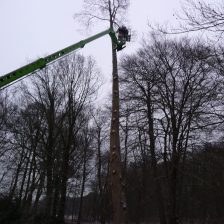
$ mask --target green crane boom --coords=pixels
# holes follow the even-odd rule
[[[120,36],[117,38],[115,33],[113,29],[112,30],[111,28],[106,30],[88,38],[80,41],[79,42],[67,47],[52,54],[43,58],[41,58],[35,61],[20,68],[0,77],[0,89],[7,86],[8,85],[21,78],[24,77],[30,73],[34,72],[45,67],[50,63],[80,48],[83,48],[86,44],[95,40],[105,35],[109,34],[114,44],[115,42],[117,51],[118,51],[124,48],[125,46],[126,41],[130,41],[129,40],[127,36]]]

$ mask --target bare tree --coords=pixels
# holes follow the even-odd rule
[[[62,116],[63,117],[62,126],[62,131],[60,135],[62,142],[63,151],[62,156],[62,169],[61,173],[62,177],[61,186],[61,198],[59,211],[60,219],[64,218],[65,203],[67,183],[68,177],[70,156],[74,150],[78,147],[76,146],[75,137],[85,123],[86,122],[82,114],[85,109],[87,112],[87,104],[90,105],[95,96],[96,90],[100,83],[97,83],[99,74],[94,62],[90,57],[87,61],[85,58],[78,55],[76,55],[72,58],[68,58],[64,60],[59,63],[59,67],[60,71],[58,73],[60,81],[62,93],[64,97],[65,109]]]
[[[79,55],[75,55],[67,57],[53,65],[43,70],[33,78],[32,84],[32,88],[24,86],[24,96],[27,101],[38,108],[39,114],[34,110],[27,119],[28,123],[23,123],[28,131],[24,132],[26,138],[30,141],[36,138],[39,145],[38,151],[35,150],[35,144],[29,145],[32,150],[28,151],[28,155],[25,170],[24,176],[21,187],[21,196],[24,191],[24,198],[30,202],[31,197],[30,193],[34,191],[33,186],[35,176],[33,172],[37,171],[36,160],[38,157],[40,161],[38,182],[34,186],[37,188],[35,206],[37,205],[38,199],[43,192],[45,184],[44,178],[46,177],[46,205],[47,209],[45,210],[48,222],[57,219],[59,222],[64,223],[65,206],[68,180],[72,162],[79,153],[73,153],[78,150],[77,140],[76,136],[81,130],[83,124],[88,123],[84,117],[84,111],[88,112],[87,105],[90,105],[95,98],[96,91],[100,84],[98,81],[99,74],[94,61],[90,58],[86,59]],[[36,119],[40,124],[35,123]]]
[[[155,70],[159,78],[159,84],[158,89],[159,97],[157,102],[162,114],[160,121],[162,125],[168,133],[169,139],[165,144],[164,152],[166,156],[165,160],[169,160],[168,176],[169,174],[168,182],[170,199],[169,214],[169,223],[175,223],[178,216],[178,193],[179,179],[180,161],[184,160],[189,141],[190,135],[195,128],[200,126],[200,118],[203,118],[210,110],[211,102],[216,99],[219,86],[219,77],[212,73],[212,68],[208,65],[206,61],[200,59],[205,57],[210,54],[210,49],[200,44],[201,43],[192,45],[186,40],[182,40],[182,43],[168,42],[160,43],[162,42],[155,41],[155,46],[152,50],[155,57]],[[207,118],[207,124],[214,124],[216,121]]]
[[[176,33],[178,34],[199,31],[206,31],[218,38],[219,39],[215,39],[218,40],[223,37],[224,27],[224,6],[222,2],[220,1],[211,2],[209,3],[205,1],[201,1],[185,0],[183,3],[181,13],[177,13],[176,15],[178,19],[180,19],[181,23],[179,28],[175,28],[171,33]]]
[[[126,210],[126,203],[124,195],[124,189],[122,189],[122,176],[121,167],[120,148],[119,125],[119,83],[118,79],[117,58],[116,45],[112,42],[112,62],[113,68],[112,75],[113,79],[112,94],[112,111],[110,147],[110,152],[111,156],[110,167],[111,177],[112,193],[113,215],[113,224],[120,224],[124,218]],[[83,11],[75,16],[81,18],[88,27],[94,20],[107,21],[109,24],[110,28],[114,29],[115,27],[119,26],[121,19],[124,15],[129,5],[129,0],[99,0],[95,1],[91,0],[84,0],[84,7]]]
[[[209,64],[207,60],[211,54],[211,49],[199,43],[193,43],[183,38],[181,42],[171,41],[165,39],[159,40],[156,38],[152,40],[153,44],[146,42],[136,55],[124,58],[122,65],[124,75],[122,82],[126,99],[133,102],[133,113],[138,114],[140,127],[148,128],[148,139],[154,178],[156,186],[157,198],[159,203],[160,219],[160,223],[176,223],[178,216],[179,193],[181,184],[180,181],[180,170],[184,168],[179,164],[184,164],[185,156],[189,145],[189,141],[196,129],[202,129],[207,126],[222,122],[213,115],[212,103],[218,100],[217,94],[219,91],[222,78],[215,74],[215,70]],[[164,162],[164,174],[167,182],[163,182],[165,187],[161,189],[158,168],[158,164],[163,158]],[[167,222],[165,214],[168,214]],[[166,193],[164,198],[162,192]],[[141,137],[144,136],[142,131]],[[168,201],[164,200],[168,197]]]
[[[127,101],[132,102],[132,108],[129,113],[135,114],[136,122],[135,120],[136,125],[134,128],[138,130],[138,144],[139,144],[142,156],[143,167],[145,163],[145,168],[143,168],[143,187],[142,189],[144,192],[144,179],[146,179],[146,165],[148,162],[147,155],[148,141],[149,143],[149,150],[151,154],[151,164],[153,171],[154,181],[156,188],[156,193],[158,201],[159,209],[160,223],[166,223],[165,212],[163,198],[161,190],[161,184],[158,172],[158,160],[157,156],[158,152],[158,148],[156,151],[156,138],[157,136],[155,128],[155,114],[158,110],[157,105],[155,99],[155,91],[158,80],[157,73],[153,69],[153,56],[149,50],[150,49],[143,48],[134,56],[127,56],[123,58],[121,65],[124,76],[122,78],[122,82],[124,90],[124,100]],[[146,133],[147,138],[143,137]]]
[[[108,193],[108,183],[109,169],[109,165],[107,153],[106,149],[108,146],[109,137],[108,135],[109,131],[108,124],[108,111],[101,109],[97,108],[99,109],[93,110],[92,111],[91,115],[92,115],[94,123],[93,128],[94,148],[96,151],[96,184],[97,188],[96,189],[99,196],[99,219],[101,224],[105,224],[106,220],[106,210],[108,206],[106,202],[106,196]]]

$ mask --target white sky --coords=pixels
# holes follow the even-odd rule
[[[39,57],[52,53],[88,37],[104,30],[108,28],[107,26],[97,26],[91,30],[91,33],[82,34],[78,31],[82,25],[74,21],[73,17],[74,13],[80,12],[82,8],[82,0],[0,0],[0,27],[1,31],[0,40],[0,76],[14,70],[30,61],[37,59]],[[126,48],[120,54],[134,52],[139,44],[144,33],[148,32],[147,21],[153,23],[157,22],[162,23],[167,22],[172,24],[175,23],[174,11],[180,9],[180,0],[131,0],[130,9],[128,15],[129,24],[136,33],[137,37],[134,42],[128,43]],[[103,37],[87,45],[82,49],[79,52],[85,55],[92,55],[96,60],[98,65],[101,69],[105,80],[109,82],[111,78],[111,49],[109,37]]]

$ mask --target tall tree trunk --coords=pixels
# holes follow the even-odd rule
[[[51,150],[47,150],[48,156],[47,154],[46,173],[47,180],[46,195],[46,210],[45,210],[47,218],[48,219],[50,220],[52,212],[53,193],[53,184],[52,167],[53,163],[52,158],[52,152]]]
[[[27,155],[28,152],[26,150],[26,154],[24,148],[21,154],[20,161],[17,167],[15,177],[12,181],[11,187],[10,190],[10,198],[13,198],[16,188],[19,176],[19,174],[21,170],[22,165],[24,161],[24,159]],[[25,156],[24,154],[25,152]]]
[[[35,152],[36,150],[35,146],[34,149],[32,153],[32,158],[30,162],[29,173],[28,172],[28,177],[26,185],[26,189],[24,195],[22,203],[23,209],[25,206],[26,208],[28,204],[27,202],[28,194],[31,189],[30,188],[31,177],[35,168],[34,167],[35,160],[36,154]]]
[[[170,177],[169,196],[170,200],[169,219],[169,224],[178,224],[177,221],[177,187],[178,175],[179,157],[179,153],[177,148],[178,136],[178,131],[176,127],[174,119],[173,118],[172,125],[173,134],[172,139],[172,153],[171,164]]]
[[[159,216],[160,220],[160,224],[166,224],[166,220],[164,203],[163,198],[160,180],[158,176],[158,172],[156,154],[155,149],[156,151],[155,144],[154,126],[153,115],[153,107],[151,99],[151,93],[149,83],[148,85],[148,97],[147,101],[148,119],[149,133],[150,149],[152,165],[153,175],[154,185],[155,183],[156,194],[158,202]]]
[[[33,214],[35,214],[38,208],[39,199],[40,199],[44,186],[44,181],[46,176],[44,172],[43,172],[41,173],[40,174],[40,178],[37,190],[36,195],[34,202],[32,212],[33,210]]]
[[[129,138],[128,134],[129,130],[128,124],[129,120],[129,116],[127,113],[126,118],[125,132],[124,130],[125,134],[124,147],[124,154],[123,169],[122,173],[123,181],[123,187],[122,189],[124,193],[125,199],[126,201],[127,195],[127,174],[128,158],[128,136]],[[128,211],[126,207],[125,222],[126,223],[128,223],[128,214],[127,216]]]
[[[61,188],[60,195],[61,195],[59,204],[58,221],[60,224],[66,223],[64,222],[65,208],[66,197],[67,185],[68,176],[69,162],[69,152],[67,148],[67,146],[64,152],[64,156],[63,161],[61,173]]]
[[[52,207],[52,216],[53,220],[56,220],[58,209],[59,194],[60,188],[60,179],[58,175],[58,171],[56,171],[56,174],[54,176],[54,197]]]
[[[48,119],[48,130],[49,134],[48,135],[48,143],[46,149],[46,172],[47,182],[46,201],[46,211],[47,222],[50,222],[52,213],[53,194],[53,163],[54,157],[53,159],[54,143],[54,133],[53,133],[55,125],[54,124],[55,121],[54,116],[54,109],[51,109],[52,113]],[[53,105],[52,107],[54,108]]]
[[[112,195],[113,217],[113,224],[121,224],[123,221],[125,217],[126,209],[126,202],[124,192],[125,189],[122,189],[122,182],[121,161],[120,148],[119,125],[119,85],[117,65],[117,58],[116,47],[112,41],[112,59],[113,69],[112,74],[113,78],[112,95],[112,118],[111,122],[110,141],[110,171],[111,175]]]
[[[48,128],[48,141],[46,151],[46,175],[47,179],[46,196],[46,216],[48,221],[50,222],[52,213],[53,195],[53,168],[54,154],[53,156],[54,149],[55,135],[54,137],[55,120],[55,116],[54,99],[50,98],[50,102],[51,102],[50,106],[49,113],[47,116]]]
[[[85,188],[86,176],[86,167],[87,157],[86,159],[87,155],[87,150],[86,146],[84,150],[83,161],[83,169],[82,184],[81,189],[80,200],[79,211],[78,215],[77,224],[80,224],[81,222],[82,215],[83,199],[84,192]]]
[[[174,152],[173,152],[171,164],[170,184],[170,211],[169,220],[169,224],[178,224],[177,221],[177,193],[178,169],[178,156],[176,151]]]
[[[36,181],[35,183],[36,177],[36,164],[33,165],[32,174],[32,178],[31,185],[29,189],[26,201],[26,205],[25,206],[29,209],[30,209],[32,204],[33,194],[37,186]]]
[[[104,204],[105,198],[103,190],[102,176],[101,171],[102,167],[101,150],[101,129],[99,126],[97,136],[97,157],[98,161],[97,172],[98,185],[99,191],[99,200],[100,206],[99,204],[100,211],[100,215],[99,213],[100,219],[99,217],[100,221],[101,224],[105,224],[105,209]]]
[[[21,205],[22,207],[22,199],[24,187],[27,176],[27,173],[29,168],[31,153],[31,152],[30,150],[28,157],[27,156],[27,161],[26,163],[24,172],[21,184],[19,195],[19,202]]]

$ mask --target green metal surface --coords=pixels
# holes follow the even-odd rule
[[[86,44],[95,40],[105,35],[109,34],[111,38],[113,43],[115,43],[117,50],[121,50],[122,49],[124,44],[119,42],[114,32],[111,28],[106,30],[88,38],[80,41],[77,43],[63,49],[43,58],[41,58],[29,64],[9,73],[0,77],[0,89],[7,86],[8,85],[19,79],[24,77],[29,74],[43,68],[50,63],[80,48],[83,48]]]

